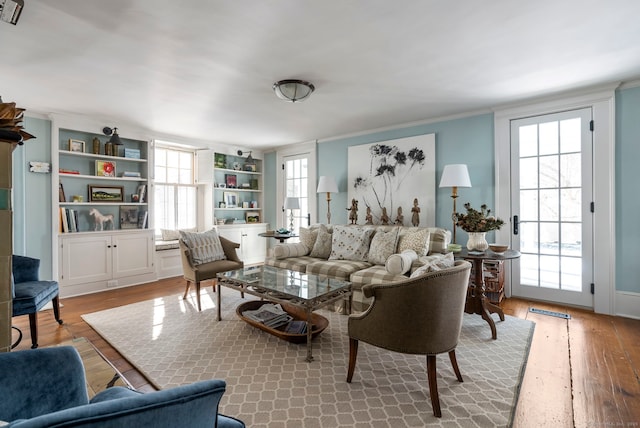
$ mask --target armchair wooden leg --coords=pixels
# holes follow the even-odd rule
[[[463,382],[463,379],[457,363],[457,359],[456,357],[455,350],[453,350],[449,352],[449,357],[454,371],[459,382]]]
[[[441,411],[438,392],[437,383],[436,360],[436,355],[427,355],[427,370],[429,387],[429,391],[431,399],[433,411],[435,417],[441,417]]]
[[[38,336],[37,315],[37,311],[29,314],[30,330],[32,344],[31,348],[35,350],[38,346]]]
[[[349,358],[348,370],[347,379],[347,383],[351,383],[355,368],[356,358],[357,358],[358,346],[359,342],[357,339],[349,338],[349,349],[350,347]]]
[[[196,293],[197,305],[198,311],[201,311],[201,306],[200,287],[200,281],[196,281],[195,283],[196,289]]]
[[[52,301],[53,307],[54,316],[55,320],[60,324],[63,324],[63,320],[60,317],[59,295],[55,296]]]
[[[185,300],[187,297],[188,293],[191,283],[189,280],[186,280],[186,287],[185,292],[183,296],[183,300]]]

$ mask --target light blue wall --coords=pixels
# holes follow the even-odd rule
[[[331,196],[332,223],[339,224],[347,223],[348,218],[347,177],[348,147],[352,146],[432,133],[436,133],[436,186],[438,185],[443,168],[445,164],[462,163],[467,164],[473,188],[459,189],[459,207],[467,201],[476,207],[486,202],[490,207],[494,207],[494,123],[492,114],[484,114],[471,117],[375,133],[318,144],[318,176],[327,175],[335,177],[340,193]],[[450,188],[436,189],[436,226],[451,229],[452,198]],[[318,198],[318,213],[325,213],[327,209],[326,199],[321,195]],[[459,230],[458,242],[466,242],[466,234]]]
[[[52,246],[53,232],[51,226],[52,197],[51,192],[51,173],[46,174],[29,172],[29,161],[51,162],[51,122],[47,120],[30,118],[26,117],[23,123],[24,129],[37,137],[27,141],[13,152],[13,172],[14,188],[13,192],[14,210],[14,253],[40,259],[40,279],[52,279]]]
[[[640,254],[640,223],[638,219],[640,212],[640,199],[638,189],[638,165],[640,165],[640,87],[617,91],[616,96],[616,161],[615,165],[616,201],[616,290],[640,293],[640,264],[637,259]]]

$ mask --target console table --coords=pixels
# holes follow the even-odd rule
[[[504,321],[504,313],[500,307],[489,302],[485,294],[484,267],[484,260],[510,260],[520,257],[520,252],[509,249],[503,253],[495,253],[489,250],[483,252],[469,251],[465,247],[459,252],[454,254],[456,258],[471,260],[474,266],[475,276],[474,281],[475,285],[469,289],[465,306],[465,312],[471,314],[476,314],[481,315],[483,319],[487,321],[491,329],[492,339],[497,339],[497,333],[494,320],[489,314],[496,313],[499,315],[501,321]]]

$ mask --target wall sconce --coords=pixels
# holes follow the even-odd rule
[[[105,154],[115,156],[124,156],[123,144],[117,132],[117,127],[112,128],[104,127],[103,129],[103,133],[108,136],[111,136],[110,140],[106,143],[105,148]],[[108,145],[111,145],[111,153],[108,153],[109,149]]]

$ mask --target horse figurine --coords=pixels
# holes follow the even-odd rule
[[[104,230],[104,225],[107,221],[111,223],[111,228],[114,229],[114,224],[113,220],[114,216],[112,214],[104,215],[100,213],[97,209],[93,208],[89,211],[89,215],[94,216],[94,230],[96,231],[100,230],[100,231]],[[100,226],[98,230],[98,225]]]

